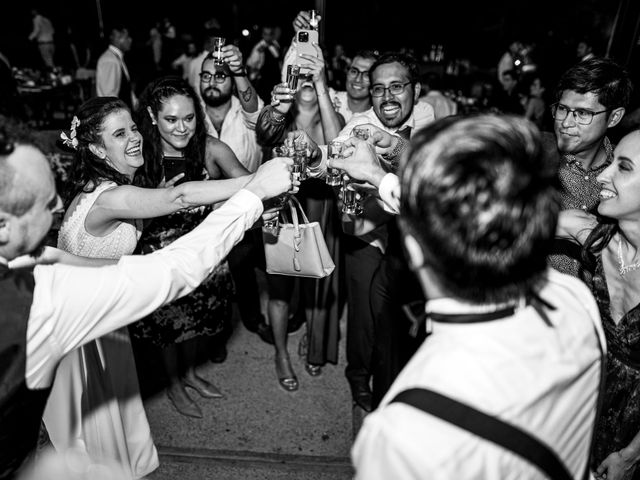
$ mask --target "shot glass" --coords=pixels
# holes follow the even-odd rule
[[[368,139],[370,135],[370,131],[368,127],[362,126],[355,126],[352,131],[352,135],[357,138],[364,139],[362,140],[366,140]]]
[[[299,177],[300,181],[306,180],[307,178],[308,145],[306,141],[302,138],[294,140],[294,173],[297,165],[299,168]]]
[[[327,185],[334,186],[338,186],[342,184],[342,173],[340,169],[334,168],[327,168],[327,174],[325,180]],[[330,159],[334,159],[339,158],[342,156],[344,149],[344,145],[342,142],[334,140],[328,144],[328,155]]]
[[[262,228],[264,232],[276,237],[278,237],[280,224],[279,223],[279,212],[278,215],[271,220],[267,220],[263,222],[263,226]]]
[[[223,37],[214,37],[214,54],[215,56],[214,65],[223,65],[224,61],[222,57],[222,48],[226,43],[226,39]]]
[[[343,195],[343,203],[341,211],[346,214],[351,215],[361,215],[363,211],[362,205],[360,203],[357,198],[357,193],[350,184],[352,182],[346,177],[343,181],[342,191]]]
[[[309,16],[310,18],[309,23],[310,25],[313,30],[317,30],[318,29],[319,21],[316,10],[310,10],[309,12]]]
[[[298,82],[300,74],[300,65],[287,65],[287,74],[286,81],[288,88],[293,90],[297,90]]]

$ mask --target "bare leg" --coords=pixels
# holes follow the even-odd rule
[[[289,306],[288,302],[281,300],[275,300],[271,299],[268,304],[268,310],[270,322],[274,338],[276,372],[280,384],[286,391],[293,391],[298,389],[298,382],[290,362],[289,354],[287,348],[287,326],[288,322]]]

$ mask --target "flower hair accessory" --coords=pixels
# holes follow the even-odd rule
[[[70,133],[68,137],[65,132],[61,132],[60,137],[66,146],[77,150],[78,144],[78,140],[76,137],[77,134],[76,129],[80,124],[80,120],[75,116],[74,116],[71,123]]]

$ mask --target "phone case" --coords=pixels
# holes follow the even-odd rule
[[[180,173],[186,172],[186,163],[184,159],[180,158],[172,159],[174,158],[166,157],[163,160],[163,165],[165,177],[166,181],[170,180]],[[177,184],[181,183],[186,179],[182,178],[182,179],[175,183]]]
[[[314,30],[299,30],[296,37],[297,43],[296,49],[297,59],[296,63],[306,62],[303,58],[299,58],[301,54],[307,54],[318,58],[318,53],[313,43],[319,43],[318,31]],[[306,33],[308,37],[308,41],[300,41],[301,35],[302,34],[303,39]]]

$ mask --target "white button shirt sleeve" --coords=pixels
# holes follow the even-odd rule
[[[383,202],[383,207],[385,211],[397,215],[399,214],[400,200],[400,184],[399,177],[392,173],[387,173],[381,181],[378,189],[380,198]]]
[[[203,221],[199,226],[170,245],[149,255],[122,257],[117,265],[95,268],[60,265],[38,266],[34,271],[36,283],[27,332],[27,385],[31,388],[43,388],[50,384],[59,359],[68,352],[107,333],[146,316],[162,305],[188,294],[200,284],[243,236],[245,231],[257,221],[263,210],[261,200],[248,190],[241,190]]]

